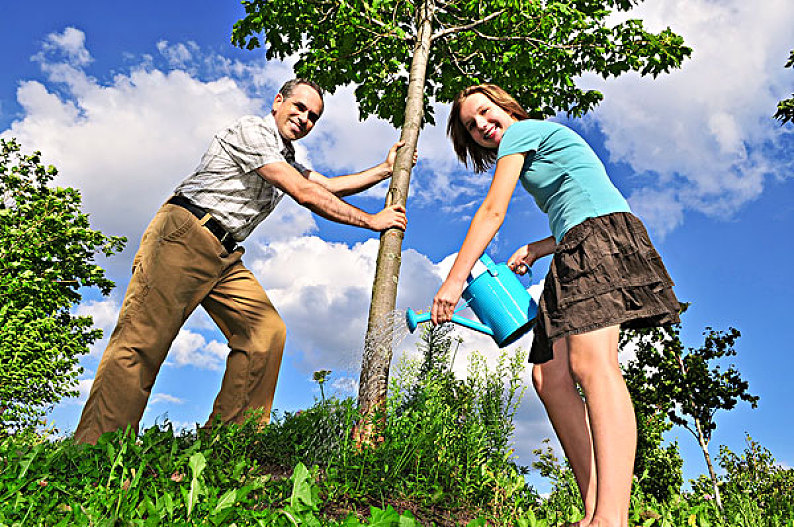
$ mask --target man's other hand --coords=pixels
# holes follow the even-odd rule
[[[384,164],[390,176],[393,171],[394,162],[395,162],[398,150],[405,145],[405,141],[399,141],[393,144],[388,153]],[[416,165],[418,158],[418,151],[415,149],[413,159],[413,165]]]
[[[407,225],[406,211],[403,205],[396,204],[387,207],[371,217],[369,228],[375,231],[383,231],[392,228],[397,228],[404,231]]]

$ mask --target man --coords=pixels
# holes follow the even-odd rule
[[[406,229],[406,216],[403,206],[392,206],[370,215],[337,197],[357,193],[391,176],[397,150],[403,143],[393,144],[385,161],[365,171],[330,179],[295,162],[293,142],[309,134],[323,110],[322,90],[311,81],[295,79],[286,83],[275,97],[271,114],[263,118],[248,115],[216,135],[195,172],[180,184],[146,229],[133,263],[133,272],[116,326],[101,361],[74,437],[77,442],[95,443],[101,434],[131,425],[136,431],[156,377],[170,346],[186,319],[199,304],[208,312],[228,340],[230,349],[226,370],[208,424],[218,419],[230,424],[244,422],[246,409],[262,409],[262,419],[268,423],[286,335],[284,324],[259,283],[241,261],[244,250],[237,245],[271,212],[285,192],[309,210],[333,221],[380,231],[390,228]]]

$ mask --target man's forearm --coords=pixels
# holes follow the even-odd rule
[[[323,185],[311,183],[305,187],[297,195],[293,196],[298,203],[315,213],[327,219],[337,222],[359,227],[371,228],[371,219],[372,215],[338,198],[330,189],[326,189]]]
[[[337,196],[344,196],[359,193],[371,187],[387,178],[391,175],[391,171],[385,163],[380,164],[358,173],[328,178],[315,173],[310,174],[310,180],[319,184]]]
[[[343,201],[320,182],[303,176],[287,163],[272,163],[256,169],[260,176],[292,197],[296,202],[323,217],[330,220],[355,226],[371,228],[373,216]],[[327,178],[317,174],[322,180]]]

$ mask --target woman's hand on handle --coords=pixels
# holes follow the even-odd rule
[[[507,265],[511,269],[517,274],[522,275],[527,273],[536,260],[542,257],[553,253],[556,248],[556,241],[552,236],[544,239],[524,245],[518,248],[508,260]]]
[[[535,257],[530,249],[530,244],[522,246],[514,252],[512,256],[508,260],[507,264],[510,269],[518,275],[522,275],[526,274],[531,266],[537,258]]]
[[[431,319],[434,325],[436,325],[451,321],[454,310],[460,298],[465,285],[465,282],[455,280],[448,277],[434,297],[431,313]]]

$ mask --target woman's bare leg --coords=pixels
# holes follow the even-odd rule
[[[627,527],[634,459],[636,448],[636,425],[634,411],[617,358],[617,349],[619,337],[619,326],[614,326],[582,334],[565,337],[572,377],[583,388],[594,450],[597,475],[595,511],[590,526]]]
[[[583,500],[585,515],[578,525],[587,526],[595,513],[596,497],[596,475],[591,436],[585,404],[577,390],[570,371],[566,340],[560,339],[553,344],[554,360],[534,366],[532,374],[534,386],[546,409],[548,415],[572,468]]]

